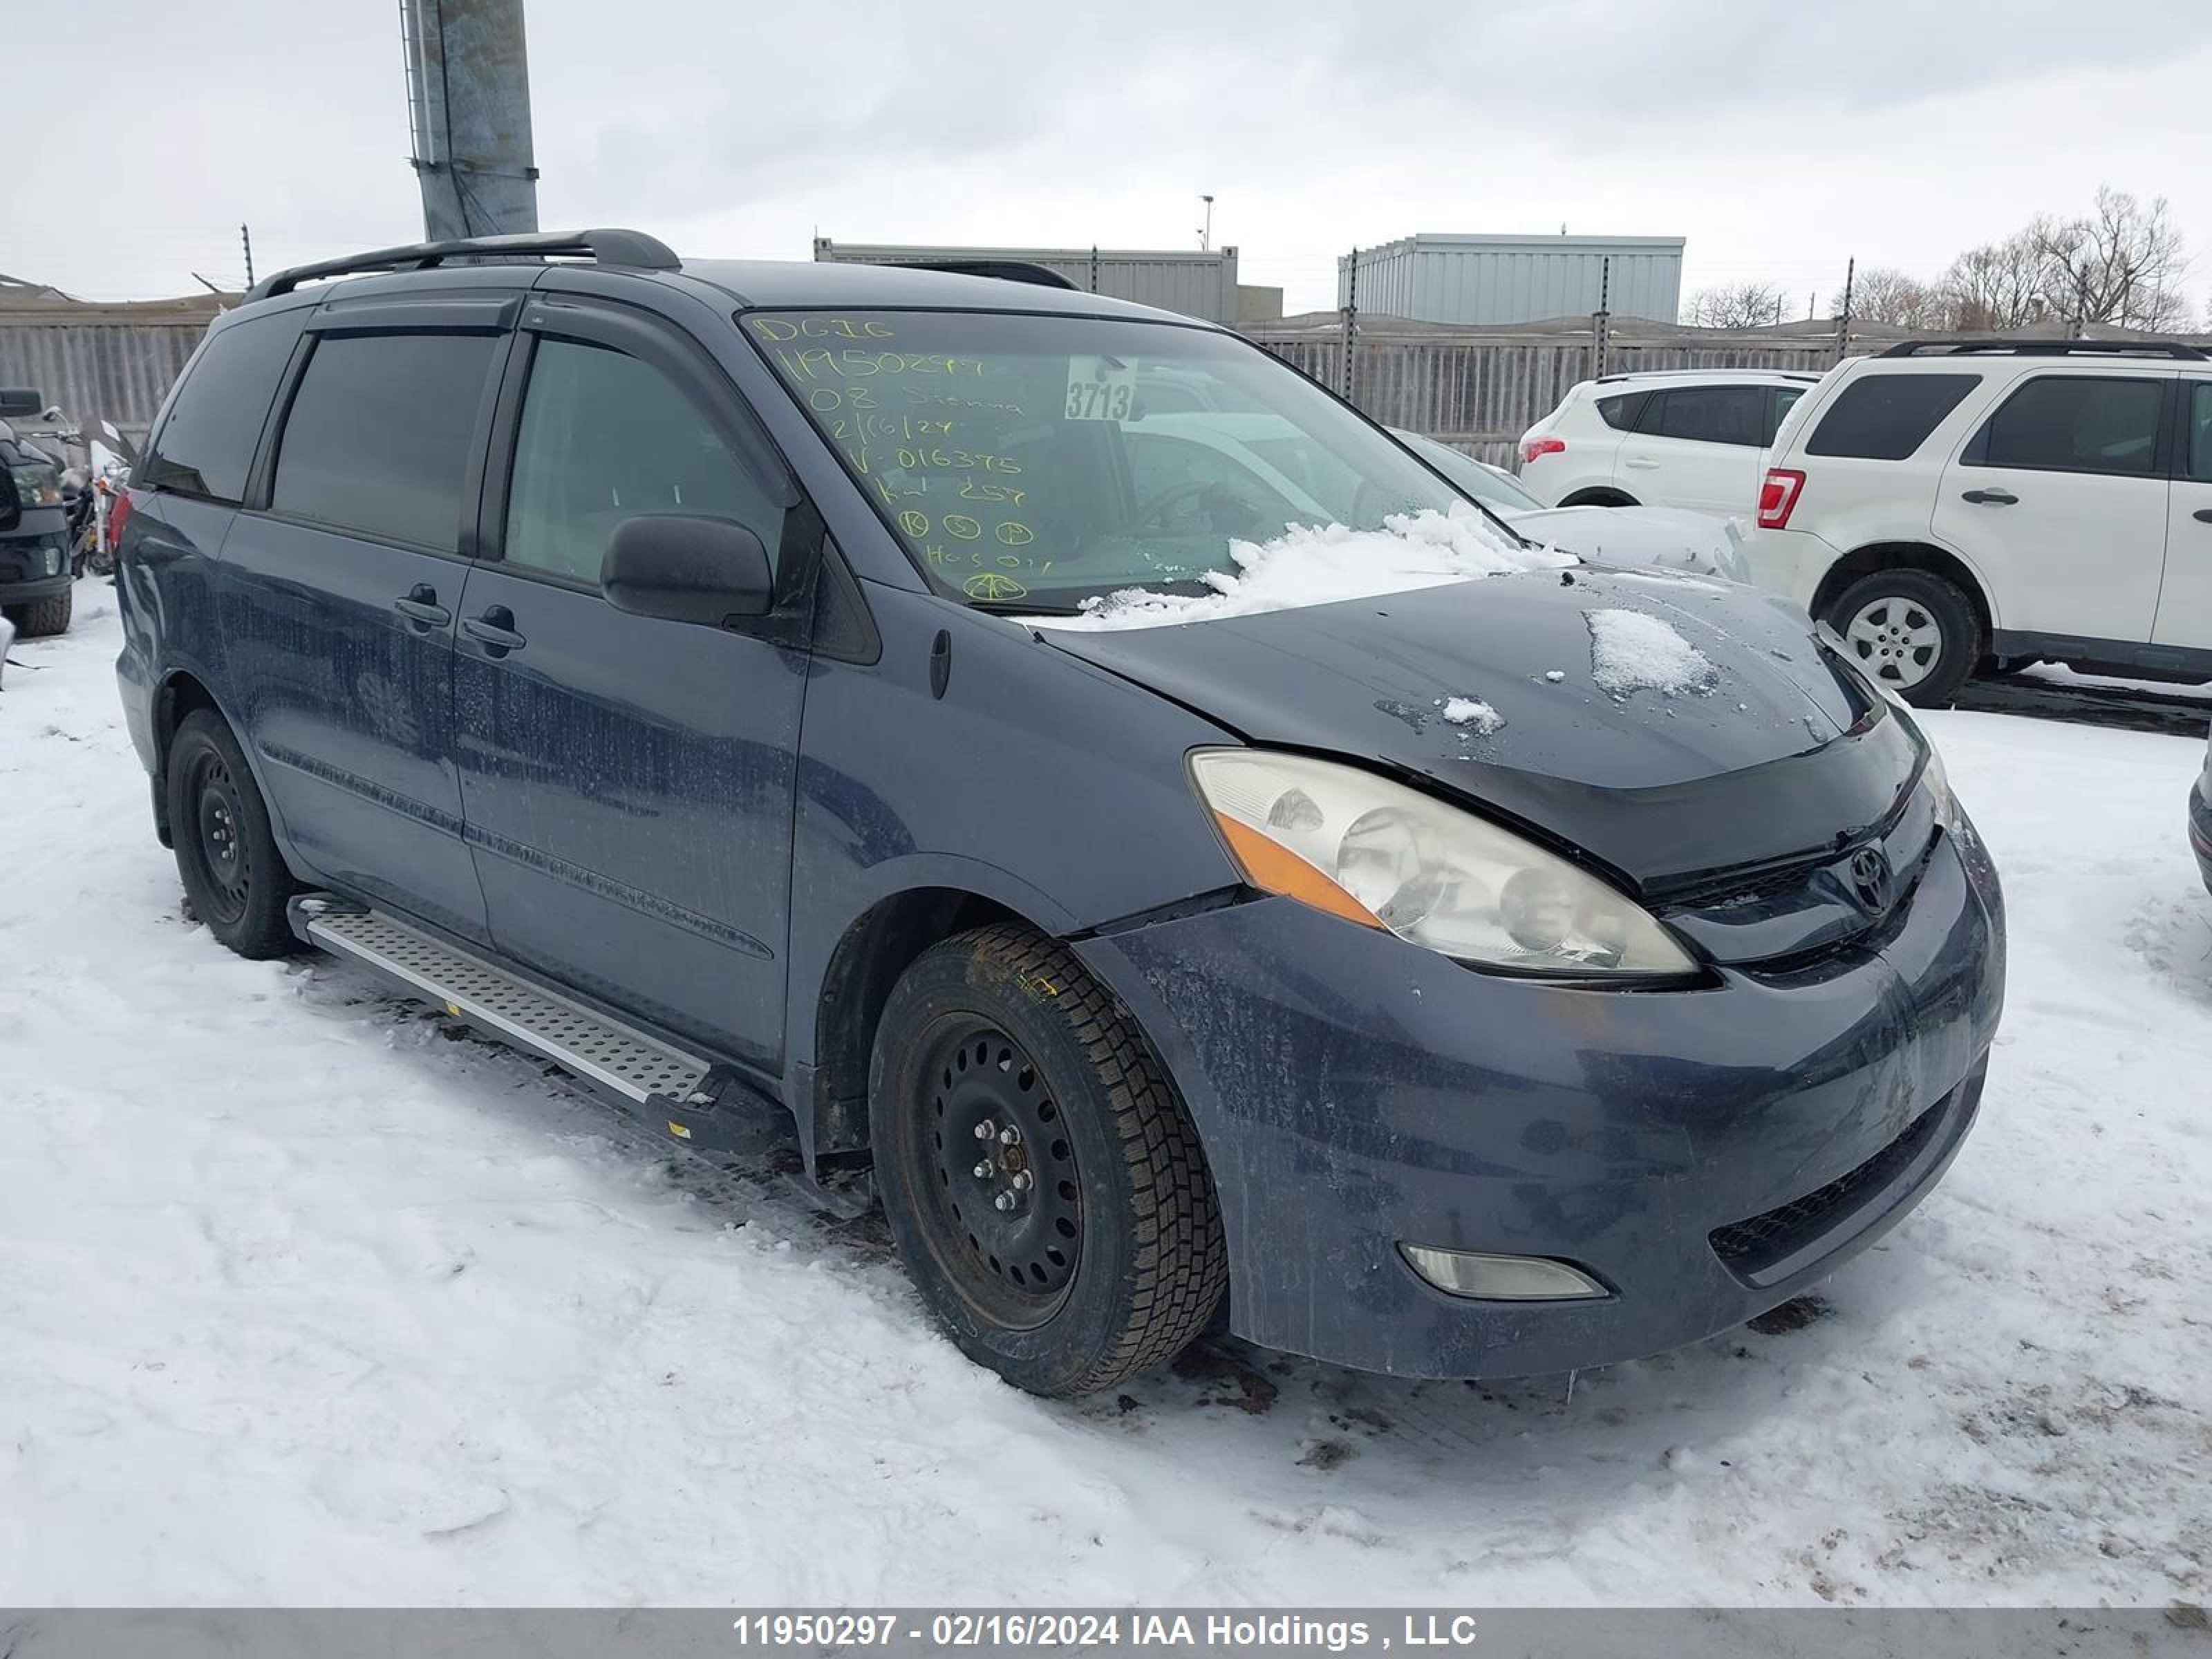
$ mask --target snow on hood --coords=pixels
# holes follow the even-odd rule
[[[1647,611],[1623,609],[1587,611],[1584,617],[1591,636],[1592,678],[1601,690],[1619,699],[1644,688],[1668,696],[1711,690],[1717,674],[1711,660],[1665,620]]]
[[[1216,591],[1206,595],[1170,594],[1132,587],[1087,603],[1079,616],[1020,617],[1020,621],[1042,628],[1099,630],[1142,629],[1224,618],[1384,595],[1512,572],[1554,569],[1580,562],[1573,555],[1508,540],[1473,508],[1456,508],[1449,514],[1433,510],[1389,516],[1382,531],[1356,531],[1341,525],[1297,526],[1263,544],[1232,540],[1229,549],[1237,571],[1209,573],[1205,580]]]

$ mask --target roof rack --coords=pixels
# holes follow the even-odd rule
[[[682,263],[666,245],[644,233],[618,228],[600,228],[564,233],[531,232],[462,239],[392,247],[286,269],[261,280],[245,296],[248,302],[291,292],[305,281],[333,276],[436,267],[450,260],[510,257],[588,256],[599,264],[653,270],[678,270]]]
[[[1814,382],[1824,378],[1824,371],[1741,367],[1737,368],[1675,368],[1622,371],[1596,377],[1597,385],[1632,380],[1645,380],[1672,376],[1708,376],[1747,374],[1772,374],[1780,378]]]
[[[2029,356],[2064,356],[2068,355],[2141,356],[2185,360],[2207,360],[2207,352],[2182,342],[2143,340],[1959,338],[1959,339],[1903,341],[1877,354],[1882,358],[1903,358],[1923,355],[1963,356],[1985,353]]]
[[[1041,264],[1026,261],[994,260],[892,261],[901,268],[987,277],[1071,290],[1076,289],[1073,282],[1062,274]]]

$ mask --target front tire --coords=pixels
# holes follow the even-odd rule
[[[1195,1133],[1144,1034],[1109,994],[1062,947],[1017,926],[994,925],[941,942],[918,959],[894,988],[876,1034],[869,1105],[878,1187],[896,1243],[925,1304],[964,1353],[1026,1391],[1059,1398],[1108,1389],[1172,1358],[1206,1327],[1225,1293],[1226,1255],[1216,1195]]]
[[[65,589],[60,592],[11,609],[21,635],[27,639],[58,635],[66,631],[71,621],[73,611],[73,589]]]
[[[224,945],[250,960],[289,955],[301,947],[286,919],[287,901],[299,889],[274,842],[264,804],[237,741],[226,724],[210,710],[199,708],[182,720],[169,749],[165,774],[167,808],[180,879],[195,915]]]
[[[1872,678],[1916,707],[1937,708],[1949,705],[1984,653],[1979,623],[1967,598],[1954,583],[1924,570],[1899,568],[1875,572],[1850,584],[1827,608],[1823,617],[1843,637],[1856,662]]]

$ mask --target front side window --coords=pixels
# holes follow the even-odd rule
[[[1978,374],[1869,374],[1846,386],[1824,413],[1804,446],[1807,454],[1883,460],[1901,460],[1910,458],[1947,416],[1981,382]]]
[[[1010,313],[754,312],[739,324],[933,580],[974,601],[1051,611],[1131,586],[1201,591],[1209,574],[1234,570],[1233,543],[1266,541],[1297,526],[1335,523],[1373,531],[1390,514],[1452,508],[1461,497],[1386,435],[1276,360],[1233,336],[1168,324]],[[1156,410],[1147,390],[1171,385],[1181,393],[1170,410]]]
[[[489,335],[438,333],[331,336],[318,340],[296,392],[279,443],[270,503],[273,512],[332,528],[440,552],[456,551],[461,520],[463,485],[496,339]]]
[[[2027,380],[1994,414],[1972,447],[1971,460],[1996,467],[2149,476],[2154,466],[2164,384],[2158,379],[2051,375]]]
[[[629,519],[650,515],[714,517],[733,520],[754,531],[773,559],[776,555],[783,516],[724,440],[713,420],[660,370],[620,351],[554,338],[544,338],[534,353],[523,406],[509,489],[504,554],[505,562],[595,586],[613,530]]]
[[[138,483],[234,505],[242,498],[252,457],[285,365],[300,333],[298,313],[241,319],[210,334],[176,390],[167,416],[136,477]]]
[[[1765,387],[1755,386],[1678,387],[1654,393],[1640,422],[1640,430],[1653,435],[1705,443],[1759,447],[1765,441]]]

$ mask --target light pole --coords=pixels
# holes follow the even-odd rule
[[[1214,198],[1212,194],[1201,194],[1201,200],[1205,206],[1205,222],[1200,233],[1201,251],[1210,251],[1211,230]]]

